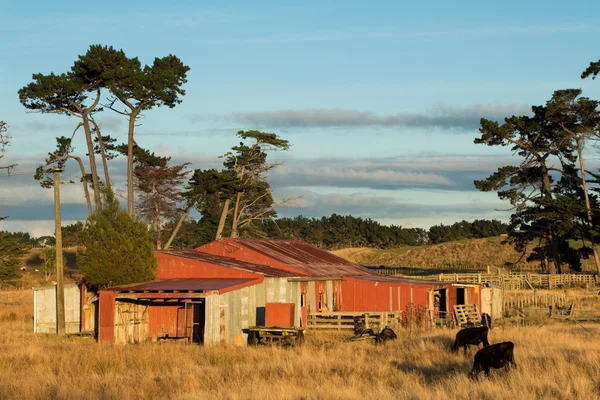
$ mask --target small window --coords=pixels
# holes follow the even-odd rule
[[[301,293],[301,307],[304,307],[305,305],[305,295],[306,297],[305,293]]]
[[[318,305],[319,311],[323,311],[323,294],[321,293],[319,293],[319,300]]]

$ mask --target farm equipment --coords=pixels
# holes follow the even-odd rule
[[[304,340],[304,328],[293,328],[271,327],[256,326],[248,328],[248,345],[279,345],[288,347],[301,345]]]

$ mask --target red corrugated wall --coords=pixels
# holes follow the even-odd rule
[[[101,343],[114,343],[115,300],[116,296],[116,293],[112,291],[100,291],[99,298],[99,322],[98,341]]]
[[[156,273],[156,279],[186,278],[258,278],[263,275],[256,274],[246,271],[233,269],[190,259],[172,256],[160,253],[155,253],[158,266]]]
[[[233,258],[240,260],[269,266],[291,272],[298,272],[297,270],[268,256],[238,245],[225,245],[223,242],[215,241],[197,248],[196,250],[211,254]]]
[[[186,337],[185,314],[184,303],[166,303],[164,304],[153,304],[148,307],[149,333],[150,337],[164,337],[168,335],[168,337]],[[192,311],[192,307],[188,307],[188,326],[191,326],[193,316]]]
[[[428,290],[432,290],[434,286],[423,284],[413,284],[390,282],[378,282],[362,280],[344,279],[341,283],[342,289],[340,307],[340,311],[365,311],[388,312],[398,310],[398,288],[400,288],[400,309],[404,312],[404,308],[410,304],[411,298],[411,287],[412,289],[412,298],[415,305],[420,305],[424,307],[429,307]],[[391,289],[391,298],[390,295],[390,287]]]

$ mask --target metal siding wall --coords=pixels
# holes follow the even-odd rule
[[[115,306],[115,301],[116,293],[112,291],[100,291],[99,298],[99,334],[98,339],[100,343],[114,343],[114,338]]]
[[[275,278],[265,278],[266,296],[266,302],[276,302],[275,298],[276,294],[275,289]]]
[[[153,304],[149,306],[149,335],[152,337],[164,337],[167,335],[170,337],[186,337],[185,316],[185,305],[182,303],[166,303],[164,304]],[[188,324],[193,315],[193,310],[190,306],[188,309]]]
[[[334,299],[333,285],[333,281],[329,280],[327,281],[326,282],[326,296],[327,310],[330,312],[334,311],[333,308],[334,303],[333,299]]]
[[[317,308],[317,301],[315,287],[315,282],[313,281],[309,281],[308,283],[308,287],[307,300],[309,308],[309,312],[312,313],[316,312]]]
[[[148,325],[148,306],[140,304],[119,302],[117,300],[115,310],[114,344],[118,344],[139,343],[147,340],[149,336]]]
[[[36,300],[34,307],[35,323],[34,331],[40,333],[56,333],[56,320],[57,316],[56,305],[56,285],[35,288]],[[64,286],[65,312],[65,329],[66,333],[76,333],[80,332],[81,324],[81,291],[77,284],[67,284]]]
[[[204,345],[208,346],[215,345],[219,344],[220,338],[220,302],[219,295],[215,294],[206,297],[206,309],[205,328]]]
[[[190,259],[182,258],[160,253],[155,253],[157,264],[156,279],[185,278],[255,278],[260,275],[246,271],[233,269]]]

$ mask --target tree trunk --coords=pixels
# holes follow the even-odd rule
[[[195,203],[193,202],[189,204],[184,213],[180,218],[177,223],[172,233],[165,246],[164,245],[164,250],[168,250],[169,249],[172,242],[176,236],[184,221],[187,216],[193,207]]]
[[[155,226],[157,238],[156,240],[157,240],[156,244],[157,250],[161,250],[161,230],[160,213],[160,209],[158,203],[156,199],[156,186],[154,181],[152,184],[152,189],[153,201],[155,208]]]
[[[561,259],[557,241],[554,232],[554,227],[550,227],[548,234],[548,239],[550,246],[550,253],[549,261],[548,265],[550,274],[560,273],[561,267]],[[542,172],[543,174],[543,185],[542,190],[546,198],[552,199],[552,194],[551,190],[550,177],[544,160],[541,161]]]
[[[590,233],[590,237],[589,237],[594,256],[595,265],[598,272],[600,275],[600,259],[598,253],[596,249],[592,231],[593,225],[592,213],[589,198],[585,176],[585,168],[582,153],[583,148],[582,138],[576,138],[577,145],[577,149],[580,167],[581,177],[585,200],[588,225]]]
[[[226,199],[223,208],[219,223],[218,228],[216,235],[216,240],[220,239],[222,236],[227,215],[229,210],[230,200],[231,199]]]
[[[93,143],[89,121],[87,113],[82,113],[82,120],[85,133],[88,150],[89,159],[90,163],[90,168],[92,176],[92,183],[94,194],[94,201],[96,210],[101,209],[101,196],[96,165],[94,152],[93,149]]]
[[[93,214],[88,186],[87,177],[86,171],[85,171],[83,163],[80,157],[74,156],[69,156],[73,159],[76,160],[79,165],[82,175],[82,181],[84,190],[84,194],[86,199],[88,214],[90,221]]]
[[[133,172],[133,153],[134,133],[136,116],[135,112],[129,115],[128,140],[128,146],[127,169],[127,199],[128,205],[127,210],[129,215],[132,217],[134,216],[134,195]]]
[[[95,128],[97,134],[100,151],[103,166],[105,181],[105,185],[109,190],[111,186],[109,175],[106,156],[100,128],[97,124],[94,119],[90,119]]]
[[[241,203],[242,192],[238,192],[236,196],[236,202],[235,204],[233,217],[232,226],[231,238],[237,238],[239,237],[238,226],[239,216],[238,214],[240,201]]]

